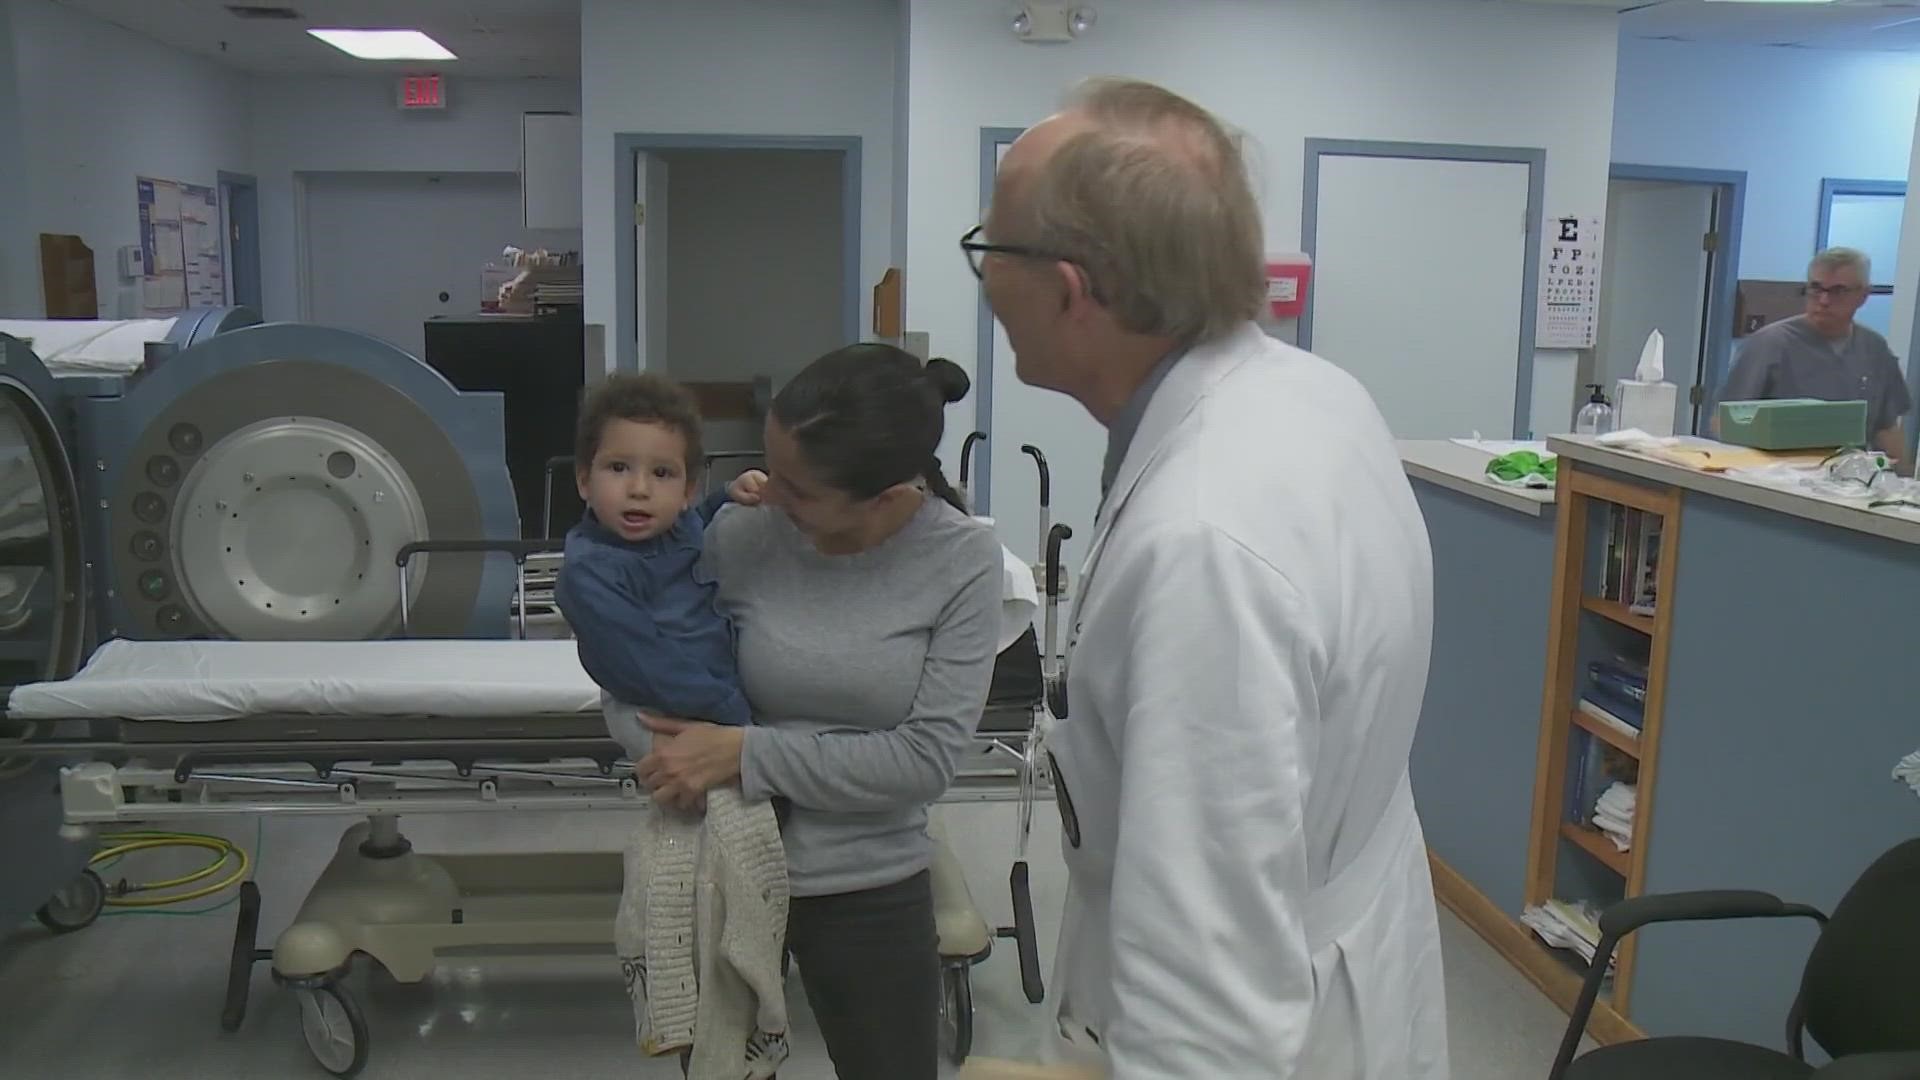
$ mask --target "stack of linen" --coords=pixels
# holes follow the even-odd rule
[[[1618,850],[1624,852],[1630,849],[1636,794],[1634,785],[1616,781],[1607,788],[1596,802],[1592,824],[1611,839]]]

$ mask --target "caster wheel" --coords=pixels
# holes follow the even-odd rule
[[[970,1055],[973,1038],[973,1009],[969,967],[963,963],[944,967],[942,975],[941,1018],[941,1043],[951,1062],[957,1066],[963,1064]]]
[[[369,1034],[363,1014],[351,994],[335,982],[320,986],[296,990],[300,1001],[303,1034],[308,1048],[322,1068],[336,1077],[348,1078],[357,1075],[367,1063],[370,1046]]]
[[[106,886],[94,871],[85,869],[79,876],[52,896],[36,913],[39,923],[55,933],[69,933],[89,927],[100,915],[105,905],[107,894]]]

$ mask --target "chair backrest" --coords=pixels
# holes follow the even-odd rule
[[[1849,888],[1818,937],[1803,974],[1800,996],[1806,1029],[1832,1057],[1879,1051],[1920,1050],[1920,838],[1901,843],[1877,858]]]

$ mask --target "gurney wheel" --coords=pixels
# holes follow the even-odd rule
[[[366,1065],[369,1053],[369,1034],[363,1014],[351,994],[336,982],[299,989],[303,1035],[310,1051],[321,1066],[334,1076],[346,1078],[356,1076]]]
[[[962,1065],[970,1055],[973,1038],[973,1010],[969,965],[964,962],[946,964],[943,969],[941,1007],[941,1040],[950,1060],[956,1065]]]
[[[96,873],[90,869],[83,872],[51,897],[37,910],[36,917],[41,924],[54,933],[69,933],[89,927],[101,915],[107,896],[106,887]]]

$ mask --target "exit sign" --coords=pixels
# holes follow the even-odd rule
[[[443,78],[437,74],[405,76],[399,80],[397,97],[398,105],[402,110],[419,109],[444,109],[446,105]]]

